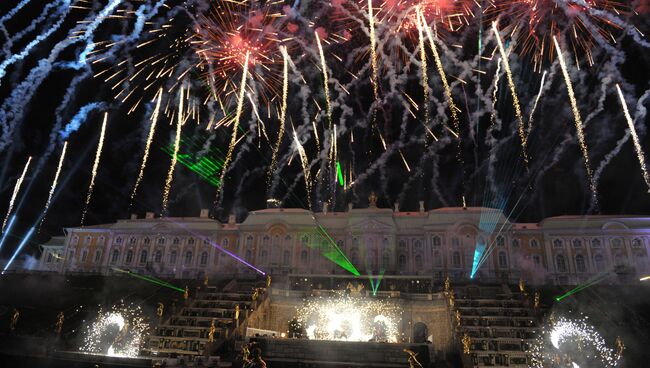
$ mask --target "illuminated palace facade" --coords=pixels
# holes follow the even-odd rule
[[[157,218],[150,212],[143,218],[132,217],[115,223],[65,229],[65,237],[55,238],[43,245],[39,268],[44,271],[64,273],[88,273],[111,274],[118,268],[170,278],[198,278],[208,276],[256,273],[246,263],[273,275],[344,275],[350,273],[323,255],[325,249],[333,250],[333,241],[361,274],[414,275],[430,277],[435,281],[442,280],[447,276],[458,282],[469,280],[474,261],[477,241],[489,244],[476,277],[479,281],[516,283],[521,277],[529,283],[569,285],[580,283],[597,274],[611,272],[610,283],[631,283],[649,273],[650,218],[630,216],[564,216],[547,218],[538,223],[510,223],[500,211],[486,208],[443,208],[425,211],[421,203],[419,212],[404,212],[397,209],[378,208],[372,199],[369,208],[350,208],[345,212],[327,212],[313,213],[307,210],[274,208],[251,212],[243,222],[236,222],[233,215],[226,224],[209,218],[207,210],[202,210],[198,218]],[[483,232],[486,222],[490,222],[495,230],[490,234]]]

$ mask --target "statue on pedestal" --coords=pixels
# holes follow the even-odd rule
[[[620,336],[617,336],[616,341],[617,355],[617,359],[621,359],[620,358],[622,355],[625,348],[623,341]]]
[[[536,291],[534,295],[534,309],[538,309],[540,304],[540,295],[539,291]]]
[[[62,330],[64,319],[64,314],[62,311],[58,313],[57,318],[56,326],[55,330],[57,334],[59,336]]]
[[[203,284],[204,284],[205,287],[207,287],[209,283],[209,279],[208,275],[205,275]]]
[[[369,202],[369,207],[376,207],[377,203],[377,197],[375,193],[373,192],[372,191],[368,198]]]
[[[451,290],[450,279],[449,281],[449,276],[446,276],[444,283],[444,292],[447,293]]]
[[[160,322],[162,322],[162,320],[164,312],[164,307],[163,303],[159,302],[158,304],[157,311],[157,315],[159,318]]]
[[[214,342],[214,335],[216,331],[215,321],[214,317],[211,321],[211,323],[208,335],[208,342],[210,343]]]
[[[184,300],[187,300],[189,297],[189,290],[187,285],[186,284],[185,289],[183,294]]]
[[[271,284],[272,278],[271,280],[271,276],[267,274],[266,279],[266,288],[269,288]]]
[[[465,354],[470,354],[471,344],[471,339],[467,333],[464,333],[462,338],[463,352]]]
[[[239,305],[237,304],[235,307],[235,320],[238,320],[239,319],[240,309]]]
[[[20,316],[20,311],[19,313],[18,309],[14,309],[12,315],[10,322],[10,326],[9,326],[11,331],[14,331],[15,329]]]

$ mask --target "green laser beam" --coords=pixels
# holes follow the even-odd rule
[[[220,173],[223,166],[223,160],[218,157],[224,156],[221,151],[215,148],[209,148],[207,152],[203,152],[205,143],[208,139],[192,139],[184,137],[181,139],[179,152],[176,156],[177,162],[184,166],[215,187],[221,186]],[[171,156],[175,153],[172,144],[161,147],[162,151]]]
[[[337,161],[336,163],[337,169],[337,175],[339,182],[340,186],[343,187],[344,187],[344,182],[341,167],[340,162]]]
[[[374,279],[372,273],[369,274],[369,278],[371,285],[373,293],[373,296],[375,296],[378,290],[379,286],[380,283],[383,277],[385,271],[383,270],[381,270],[379,275],[377,277],[376,284]]]
[[[564,294],[555,297],[555,300],[558,302],[585,289],[594,285],[604,280],[609,277],[609,272],[597,275],[591,280],[589,280],[585,283],[577,286]]]
[[[344,253],[338,246],[328,233],[323,227],[322,225],[318,224],[318,227],[321,233],[321,237],[324,234],[327,239],[330,245],[334,248],[333,251],[323,253],[328,259],[332,260],[356,276],[360,276],[360,273]]]
[[[112,268],[115,270],[119,272],[127,274],[136,278],[156,284],[162,286],[184,293],[186,291],[183,289],[178,287],[161,280],[155,279],[155,278],[142,275],[132,272],[128,270],[125,270],[117,268]]]

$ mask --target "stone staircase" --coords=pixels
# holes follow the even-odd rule
[[[536,312],[532,306],[533,296],[518,292],[512,292],[506,284],[499,288],[481,288],[480,293],[463,290],[459,290],[453,308],[449,302],[451,316],[455,329],[455,333],[462,355],[463,367],[507,367],[524,368],[529,366],[530,361],[529,348],[538,330]],[[469,354],[463,353],[463,337],[469,342]]]
[[[210,356],[223,343],[230,338],[240,325],[244,323],[254,303],[251,296],[256,283],[239,283],[233,280],[223,287],[210,286],[198,288],[194,296],[190,296],[178,310],[155,327],[143,349],[143,353],[162,358],[188,357],[190,361],[197,356]],[[211,325],[213,320],[215,321],[214,341],[210,344],[209,339]],[[235,318],[237,305],[239,308],[239,320]]]

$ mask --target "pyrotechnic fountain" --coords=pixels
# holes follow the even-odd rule
[[[138,306],[115,305],[106,311],[100,309],[96,318],[87,328],[83,346],[79,350],[86,353],[104,355],[114,357],[123,357],[134,358],[138,356],[142,344],[146,338],[149,325],[144,317],[141,308]]]
[[[307,301],[297,312],[297,319],[303,326],[309,339],[320,340],[359,341],[399,342],[400,338],[401,308],[395,303],[389,301],[362,297],[341,296],[312,299]]]

